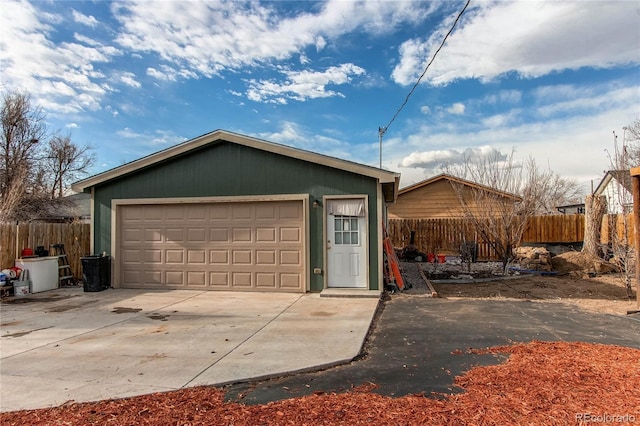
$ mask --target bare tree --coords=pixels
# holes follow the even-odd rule
[[[640,119],[636,119],[630,124],[623,128],[623,144],[625,151],[626,161],[629,168],[640,166]]]
[[[611,262],[615,263],[620,269],[622,278],[629,298],[633,297],[632,284],[632,277],[635,272],[635,256],[634,247],[629,242],[633,229],[632,219],[630,215],[633,203],[630,169],[638,159],[632,160],[633,150],[629,149],[630,145],[627,139],[628,128],[624,128],[622,145],[619,145],[617,135],[613,131],[614,143],[614,150],[609,155],[612,170],[608,173],[613,173],[614,177],[610,183],[613,187],[610,193],[613,199],[609,201],[620,208],[617,213],[610,215],[608,223],[609,225],[607,254],[611,256]],[[636,121],[636,130],[640,130],[640,122]]]
[[[41,108],[32,105],[28,94],[16,91],[3,93],[0,114],[1,125],[0,156],[0,221],[17,220],[29,220],[37,217],[57,206],[65,204],[61,198],[70,181],[85,173],[94,160],[89,147],[80,147],[74,144],[69,136],[65,137],[55,136],[49,139],[44,114]]]
[[[10,218],[21,209],[21,204],[31,204],[30,196],[37,192],[35,176],[31,173],[40,153],[41,142],[46,136],[46,127],[42,110],[31,105],[29,94],[20,92],[3,93],[3,100],[0,112],[2,131],[0,146],[1,161],[0,166],[0,190],[1,216],[6,219]]]
[[[55,136],[50,139],[46,157],[44,162],[46,170],[50,177],[49,182],[51,186],[51,198],[62,197],[72,181],[87,173],[88,168],[94,163],[94,157],[89,146],[80,147],[72,142],[70,136]]]
[[[502,261],[505,272],[508,264],[512,258],[514,248],[519,245],[529,220],[533,215],[550,212],[554,207],[556,202],[569,194],[576,195],[578,186],[572,181],[563,179],[551,171],[540,171],[535,161],[531,157],[523,164],[516,163],[513,150],[508,156],[495,150],[491,155],[478,159],[466,158],[462,167],[449,167],[449,173],[480,185],[475,187],[461,184],[454,184],[454,188],[461,204],[466,218],[471,221],[476,231],[483,240],[489,242],[497,255]]]
[[[602,220],[607,211],[607,201],[605,195],[597,196],[592,194],[585,197],[585,231],[584,235],[582,253],[590,257],[602,258],[602,252],[600,243],[601,237],[601,232]]]
[[[584,194],[576,181],[571,179],[564,178],[550,171],[541,172],[541,179],[537,180],[545,183],[544,191],[539,191],[539,204],[536,213],[540,215],[559,214],[557,207],[568,204],[577,204],[583,199]]]

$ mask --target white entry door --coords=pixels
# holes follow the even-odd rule
[[[359,288],[367,288],[367,241],[366,218],[364,217],[329,214],[327,218],[327,253],[328,287]]]

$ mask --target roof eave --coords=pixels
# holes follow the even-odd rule
[[[115,168],[74,183],[71,188],[77,192],[83,192],[92,187],[168,159],[170,158],[218,141],[226,141],[302,160],[375,178],[382,184],[393,183],[396,187],[394,191],[397,197],[400,174],[385,170],[303,150],[221,130],[217,130],[147,156]]]

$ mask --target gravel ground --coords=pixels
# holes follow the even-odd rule
[[[475,278],[484,278],[493,276],[501,278],[502,264],[498,262],[479,262],[471,264],[471,271],[469,273],[468,264],[462,264],[458,261],[453,260],[443,264],[422,262],[399,262],[402,269],[402,274],[405,280],[406,289],[401,293],[411,295],[422,295],[431,296],[431,290],[420,274],[420,268],[427,278],[433,282],[443,279],[447,279],[454,283],[457,280],[468,281]]]

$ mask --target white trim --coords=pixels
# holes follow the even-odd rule
[[[118,208],[131,205],[153,205],[160,204],[164,205],[175,204],[195,204],[204,203],[208,204],[219,203],[244,202],[289,201],[301,201],[303,212],[303,223],[305,228],[303,237],[304,257],[303,273],[305,281],[304,288],[304,292],[310,292],[310,235],[309,194],[281,194],[277,195],[257,196],[233,196],[211,197],[191,197],[157,198],[119,199],[112,199],[111,204],[111,241],[112,287],[119,288],[120,265],[118,257],[118,242],[117,238],[118,232],[117,226],[118,220]]]
[[[323,289],[328,289],[328,282],[329,272],[327,247],[328,235],[327,236],[328,228],[328,217],[330,213],[326,206],[328,205],[328,201],[336,199],[364,199],[364,201],[366,212],[364,216],[366,231],[364,234],[366,240],[364,244],[365,249],[366,273],[366,289],[369,290],[371,286],[370,279],[370,251],[369,244],[370,236],[369,234],[370,228],[368,203],[369,199],[367,194],[349,194],[345,195],[323,195],[323,231],[322,235],[324,272],[323,277]],[[378,184],[378,191],[381,192],[381,188]]]

